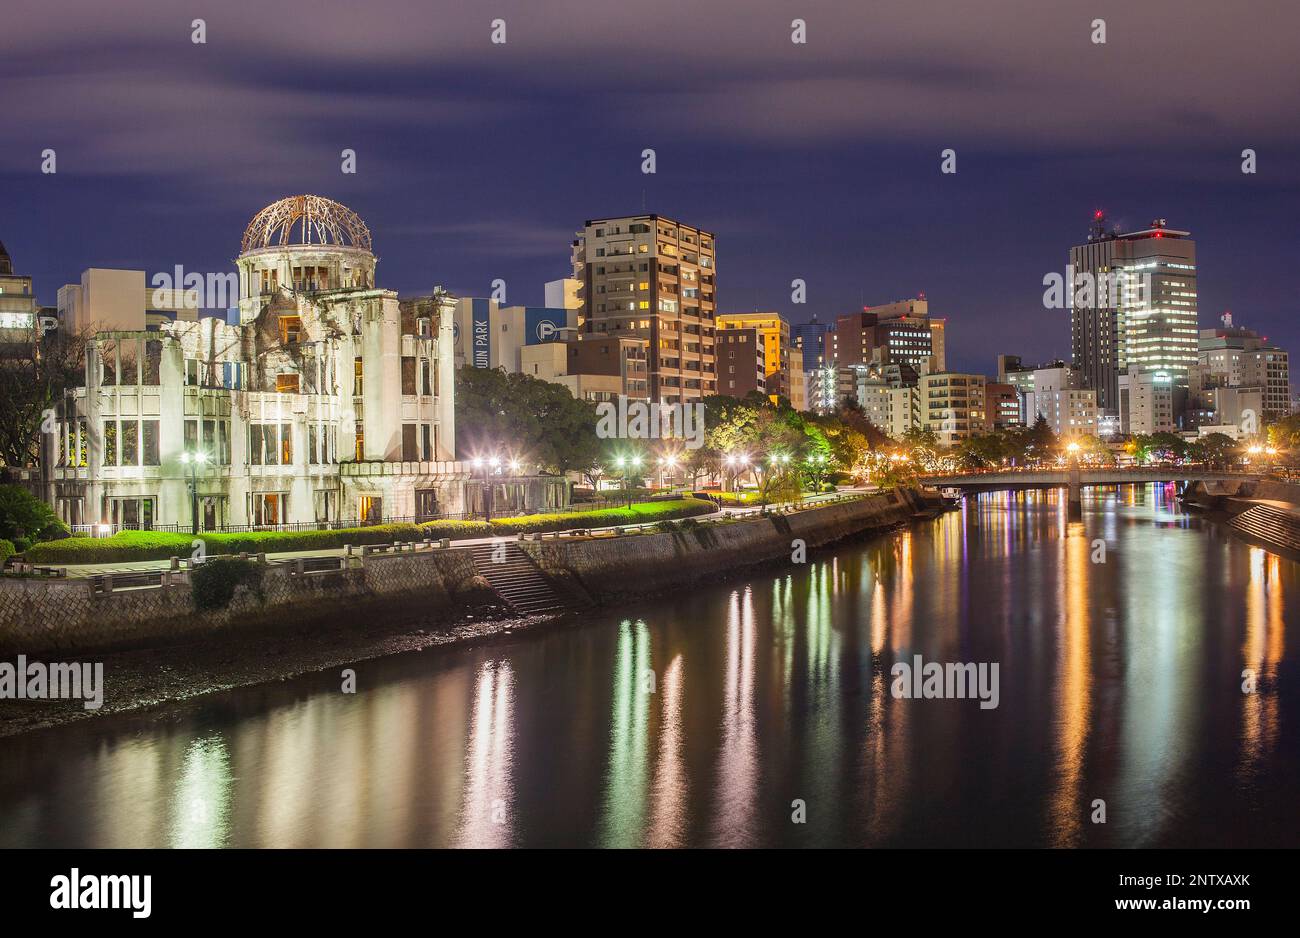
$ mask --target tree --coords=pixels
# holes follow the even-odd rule
[[[71,334],[58,330],[32,347],[30,353],[0,360],[0,464],[12,467],[30,466],[39,462],[43,429],[48,417],[53,417],[64,398],[66,390],[84,384],[86,352],[86,336],[81,333]]]
[[[1207,435],[1189,444],[1187,453],[1189,457],[1213,467],[1224,468],[1231,464],[1238,455],[1238,447],[1235,440],[1223,433],[1216,432]]]
[[[564,386],[520,374],[507,374],[498,369],[482,369],[466,365],[458,371],[456,389],[457,454],[462,459],[490,453],[519,459],[523,465],[536,465],[551,473],[588,472],[604,457],[602,442],[596,435],[597,414],[593,404],[575,399]]]
[[[958,447],[957,461],[963,468],[972,469],[987,468],[1000,465],[1007,452],[1006,438],[1002,435],[997,433],[975,435],[961,441]]]
[[[49,506],[19,485],[0,485],[0,539],[11,541],[27,540],[32,541],[48,540],[65,536],[67,531]]]

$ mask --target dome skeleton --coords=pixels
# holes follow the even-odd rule
[[[315,195],[300,195],[282,199],[265,207],[251,220],[245,231],[240,254],[267,247],[295,245],[313,245],[357,248],[373,254],[370,231],[357,214],[338,202]],[[299,228],[297,241],[293,239],[295,225]]]

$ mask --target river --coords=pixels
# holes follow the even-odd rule
[[[807,563],[693,588],[473,647],[446,648],[357,665],[357,693],[342,694],[339,673],[213,695],[194,706],[99,719],[0,741],[0,846],[384,847],[389,846],[1299,846],[1300,746],[1293,728],[1300,713],[1296,629],[1300,568],[1179,509],[1171,485],[1086,489],[1082,521],[1069,521],[1060,492],[988,493],[943,517],[808,557]],[[893,663],[923,661],[997,663],[997,707],[983,708],[977,699],[902,699],[891,693]]]

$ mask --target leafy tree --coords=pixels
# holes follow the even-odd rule
[[[49,506],[20,485],[0,485],[0,539],[12,541],[23,539],[31,541],[41,541],[66,536],[67,531]]]
[[[466,365],[458,371],[456,393],[457,454],[462,459],[489,453],[514,456],[527,466],[537,465],[556,475],[571,471],[587,473],[604,458],[602,442],[596,434],[597,416],[594,404],[574,398],[564,386],[520,374],[507,374],[498,369],[482,369]]]
[[[1008,449],[1006,437],[1002,433],[979,434],[962,440],[958,447],[957,462],[964,468],[973,469],[988,468],[1001,465],[1002,461],[1006,456]]]
[[[1222,468],[1231,464],[1238,455],[1238,445],[1232,438],[1223,433],[1215,432],[1191,442],[1187,448],[1187,455],[1191,458],[1211,466]]]
[[[86,345],[85,334],[71,334],[58,330],[25,353],[0,359],[0,464],[13,467],[29,466],[39,462],[43,423],[47,414],[63,402],[65,390],[84,384]]]

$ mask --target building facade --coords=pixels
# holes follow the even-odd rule
[[[588,336],[579,341],[551,342],[525,346],[521,352],[523,373],[532,377],[564,385],[575,398],[594,402],[615,401],[621,395],[631,400],[648,400],[648,382],[646,340],[633,336]]]
[[[728,329],[754,329],[761,333],[765,357],[764,372],[766,392],[774,401],[780,396],[791,398],[790,378],[791,334],[790,324],[777,312],[759,312],[719,314],[716,319],[718,345],[722,345],[724,331]],[[724,376],[720,368],[719,375],[719,388],[723,388]],[[719,358],[722,353],[719,347]]]
[[[1161,218],[1146,229],[1127,233],[1106,229],[1104,216],[1098,211],[1087,243],[1071,248],[1068,269],[1072,365],[1082,372],[1087,386],[1096,390],[1099,410],[1114,411],[1118,408],[1119,376],[1126,371],[1152,370],[1169,374],[1177,386],[1188,387],[1188,372],[1196,363],[1198,325],[1196,247],[1188,232],[1169,228]]]
[[[733,326],[725,329],[719,327],[716,346],[717,350],[719,393],[733,397],[742,398],[751,393],[769,394],[766,382],[766,367],[770,357],[768,346],[769,336],[767,331],[762,328]]]
[[[664,403],[694,402],[718,392],[715,346],[716,282],[716,253],[713,233],[658,215],[653,214],[588,220],[573,245],[574,277],[581,282],[579,317],[584,334],[633,335],[647,340],[650,395],[653,402]]]
[[[68,392],[47,455],[49,500],[68,523],[188,530],[193,483],[201,528],[373,522],[395,518],[427,518],[466,510],[466,468],[455,461],[453,326],[454,299],[442,293],[406,301],[375,285],[375,259],[367,226],[345,206],[317,196],[296,196],[271,204],[249,223],[237,261],[239,323],[214,319],[166,321],[151,329],[100,330],[88,340],[85,386]]]
[[[37,318],[38,312],[31,277],[15,274],[13,263],[4,245],[0,242],[0,355],[8,356],[12,354],[26,357],[32,353],[39,334]]]
[[[1088,387],[1083,373],[1078,369],[1062,365],[1036,369],[1033,374],[1033,391],[1026,395],[1025,421],[1032,426],[1041,416],[1057,435],[1066,438],[1097,435],[1099,414],[1095,389]]]
[[[917,387],[919,393],[923,428],[934,431],[941,445],[954,445],[962,440],[987,431],[985,393],[986,378],[982,375],[947,372],[920,375]]]

